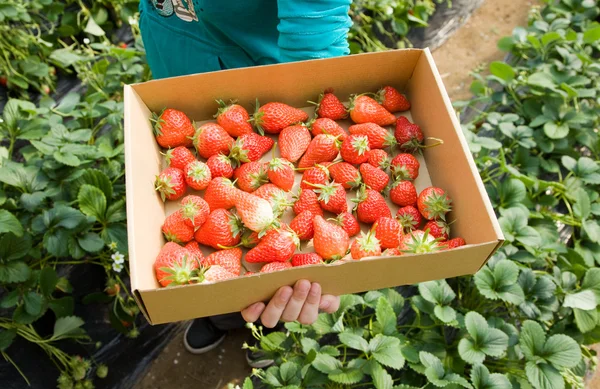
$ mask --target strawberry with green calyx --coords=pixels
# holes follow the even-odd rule
[[[228,153],[234,142],[234,140],[222,127],[215,123],[205,123],[197,129],[193,137],[193,143],[199,155],[207,159],[213,155],[216,155],[220,153]]]
[[[384,250],[381,255],[384,256],[399,256],[403,255],[403,252],[399,250],[401,249],[395,248],[390,248]]]
[[[227,104],[222,100],[219,99],[215,101],[219,104],[219,108],[217,112],[214,116],[216,119],[218,124],[232,137],[236,137],[253,132],[252,126],[249,122],[250,116],[245,108],[233,101]]]
[[[196,278],[199,265],[198,261],[194,260],[192,255],[184,248],[173,242],[167,242],[160,251],[154,263],[154,269],[156,278],[160,285],[164,287],[169,286],[182,285],[191,283]]]
[[[300,109],[295,108],[283,103],[275,102],[268,103],[261,107],[257,99],[256,102],[256,111],[250,120],[262,136],[264,132],[272,134],[278,134],[285,128],[294,124],[306,121],[308,118],[308,114]]]
[[[300,160],[298,167],[301,168],[307,168],[315,166],[317,164],[325,162],[330,162],[334,160],[338,154],[341,143],[337,138],[331,135],[320,134],[314,137],[310,143],[307,150]]]
[[[188,251],[192,257],[192,259],[196,261],[202,266],[203,266],[207,263],[205,263],[205,258],[203,253],[200,249],[198,242],[197,243],[194,239],[185,245],[184,248],[188,250]]]
[[[295,178],[295,173],[294,166],[288,161],[284,159],[280,158],[273,158],[268,164],[268,178],[272,183],[280,188],[285,191],[291,191],[293,187]]]
[[[245,134],[237,138],[230,147],[228,156],[234,167],[239,166],[244,163],[257,161],[274,146],[274,141],[270,137],[262,136],[253,132],[251,133]]]
[[[374,99],[364,94],[360,95],[355,95],[350,98],[350,103],[349,107],[350,117],[356,124],[369,123],[374,123],[381,126],[385,126],[393,124],[396,120],[396,117],[388,111]]]
[[[184,172],[179,169],[170,167],[165,169],[156,177],[155,184],[155,190],[159,192],[163,201],[168,200],[176,200],[183,197],[187,189]]]
[[[265,163],[258,161],[243,164],[234,171],[234,177],[239,188],[246,192],[250,193],[254,191],[264,184],[268,182],[268,175],[265,167]]]
[[[271,183],[268,183],[263,185],[251,194],[266,200],[270,203],[273,210],[274,214],[278,217],[284,213],[287,209],[293,205],[288,196],[288,193]]]
[[[295,164],[303,155],[307,150],[311,142],[311,136],[306,126],[302,125],[292,125],[294,126],[289,126],[283,129],[279,135],[278,141],[281,157]]]
[[[326,184],[329,180],[329,170],[325,166],[325,164],[318,164],[313,167],[309,168],[304,171],[300,185],[300,189],[310,189],[314,188],[310,185],[322,185]]]
[[[177,168],[183,171],[187,165],[192,162],[196,160],[196,158],[192,152],[187,147],[179,146],[172,149],[168,149],[166,153],[160,153],[164,156],[167,166],[170,167]]]
[[[398,205],[402,207],[408,206],[412,206],[416,205],[417,201],[417,193],[416,189],[414,185],[411,181],[401,180],[396,180],[391,186],[389,194],[390,199],[393,203]]]
[[[202,190],[206,189],[212,178],[211,172],[207,164],[197,160],[194,160],[186,166],[184,170],[185,178],[187,185],[196,190]]]
[[[196,232],[194,236],[196,240],[203,245],[212,247],[216,249],[220,249],[224,246],[236,246],[240,241],[243,228],[239,219],[236,215],[224,209],[216,209],[210,213],[206,221]]]
[[[351,213],[347,212],[339,213],[335,219],[327,219],[330,221],[342,227],[347,233],[350,238],[356,235],[360,232],[360,225],[356,219]]]
[[[292,264],[289,262],[273,262],[265,264],[261,267],[260,272],[261,273],[269,273],[283,270],[288,269],[292,267]],[[245,274],[248,275],[248,273]]]
[[[385,86],[377,92],[377,96],[376,98],[379,103],[391,113],[398,112],[406,111],[410,110],[411,105],[407,98],[397,90],[390,86]]]
[[[369,147],[372,149],[381,149],[392,146],[391,147],[395,146],[397,142],[393,134],[389,132],[384,128],[374,123],[364,123],[362,124],[357,124],[350,126],[348,130],[351,135],[363,135],[367,136],[369,143]]]
[[[239,248],[231,248],[233,249],[228,249],[216,251],[212,253],[207,257],[205,261],[208,266],[212,266],[216,265],[221,266],[233,274],[239,277],[241,270],[242,266],[241,262],[242,256],[242,250]]]
[[[309,101],[309,103],[316,105],[315,110],[315,114],[320,118],[327,118],[333,120],[338,120],[345,119],[348,115],[347,109],[344,105],[333,92],[333,89],[329,88],[320,94],[318,99],[316,103]]]
[[[252,248],[254,247],[260,242],[260,238],[258,237],[258,233],[250,230],[246,230],[242,236],[240,244],[243,247],[248,248]]]
[[[436,143],[429,145],[424,145],[424,136],[420,126],[411,122],[405,116],[400,116],[396,122],[395,137],[400,148],[402,150],[413,153],[420,150],[437,146],[443,144],[443,140],[437,138],[429,137],[427,139],[435,140]]]
[[[440,243],[440,246],[442,250],[448,250],[452,249],[466,245],[466,243],[464,239],[460,237],[457,237]]]
[[[319,203],[318,197],[316,193],[312,190],[308,189],[300,189],[298,193],[295,197],[295,202],[293,206],[293,212],[297,215],[304,211],[309,210],[315,215],[323,216],[323,211]]]
[[[391,212],[383,196],[379,192],[366,188],[362,185],[357,194],[356,198],[351,200],[357,204],[355,208],[357,217],[360,222],[371,224],[378,220],[381,217],[391,217]]]
[[[405,206],[398,209],[396,216],[404,232],[409,232],[413,230],[418,229],[422,222],[423,218],[418,209],[411,205]]]
[[[348,162],[339,161],[332,163],[324,163],[323,166],[325,166],[334,182],[341,184],[345,189],[349,189],[356,188],[362,184],[362,178],[360,173],[358,169]]]
[[[302,212],[293,219],[290,223],[290,228],[297,234],[298,238],[302,241],[307,241],[313,238],[314,234],[313,220],[314,216],[311,211],[307,210]]]
[[[390,180],[388,174],[384,171],[367,163],[362,163],[359,168],[360,173],[363,179],[364,184],[371,189],[376,191],[381,192],[386,188]]]
[[[400,242],[399,249],[404,253],[409,253],[420,254],[436,252],[442,250],[439,241],[429,234],[429,231],[415,230],[403,236]]]
[[[435,220],[439,219],[444,220],[447,213],[451,211],[451,199],[441,188],[433,187],[427,187],[418,195],[417,205],[419,210],[423,217],[429,220]]]
[[[288,227],[283,227],[278,229],[270,231],[263,237],[256,247],[248,251],[245,258],[246,262],[251,263],[268,262],[286,262],[291,258],[300,243],[299,239],[295,232]]]
[[[337,214],[348,211],[348,207],[346,197],[346,193],[342,185],[334,182],[331,182],[324,185],[314,184],[308,184],[315,189],[313,189],[316,194],[318,194],[319,203],[322,209]]]
[[[449,224],[442,220],[430,220],[424,225],[423,230],[428,230],[431,235],[435,238],[440,240],[442,242],[448,240],[450,232],[450,228]]]
[[[192,123],[185,113],[175,109],[165,109],[160,114],[152,113],[151,122],[156,139],[159,145],[164,148],[174,148],[179,146],[183,146],[187,147],[192,145],[192,137],[194,136],[195,130]]]
[[[314,232],[313,242],[314,244],[315,252],[325,260],[338,260],[342,258],[346,255],[350,244],[348,235],[344,229],[337,225],[327,221],[322,217],[317,215],[313,220]]]
[[[370,150],[368,137],[364,135],[350,135],[343,141],[340,149],[340,153],[343,160],[351,164],[360,164],[366,162],[368,159],[368,154]]]
[[[321,264],[324,263],[322,258],[316,253],[301,253],[293,255],[291,262],[293,267]]]
[[[237,189],[232,181],[227,178],[221,177],[213,178],[207,187],[204,193],[204,199],[208,204],[211,211],[218,209],[230,209],[234,207],[234,196],[236,193]]]
[[[380,242],[382,248],[395,248],[399,246],[402,235],[402,230],[400,225],[396,219],[386,217],[382,217],[376,221],[372,228],[375,232],[375,236]]]
[[[402,153],[394,157],[390,163],[392,174],[395,179],[408,180],[414,180],[418,177],[419,173],[420,165],[419,161],[411,154],[406,153]]]
[[[209,158],[206,163],[210,171],[212,178],[220,177],[231,178],[233,177],[234,169],[232,161],[224,154],[217,154],[219,155],[214,155]]]
[[[266,233],[266,231],[275,224],[276,219],[270,204],[268,201],[256,196],[252,194],[246,193],[238,190],[235,199],[235,206],[240,217],[245,227],[251,230],[259,233],[259,239]]]
[[[375,236],[372,230],[367,234],[361,231],[361,236],[355,239],[352,244],[350,249],[351,255],[353,259],[358,260],[365,257],[376,256],[381,255],[381,248],[379,240]]]
[[[236,278],[236,275],[232,273],[222,266],[218,265],[213,265],[202,273],[198,278],[199,278],[200,283],[206,284],[207,283],[212,283],[226,280]]]
[[[196,229],[202,226],[208,217],[210,213],[210,208],[208,204],[202,197],[194,195],[188,195],[182,199],[180,203],[182,207],[181,212],[185,223],[190,227]]]
[[[342,141],[349,135],[338,123],[331,119],[327,118],[318,118],[314,119],[307,123],[307,127],[310,128],[311,134],[314,136],[321,134],[326,134],[331,135],[336,137]]]
[[[373,149],[369,152],[368,163],[375,167],[377,167],[385,171],[390,167],[390,161],[388,153],[384,150],[380,149]]]

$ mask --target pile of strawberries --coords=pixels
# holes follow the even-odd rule
[[[249,249],[245,255],[245,262],[262,264],[260,273],[342,259],[349,254],[352,259],[382,255],[397,256],[406,253],[426,253],[458,247],[466,244],[462,238],[449,239],[450,228],[445,216],[451,209],[451,198],[440,188],[430,186],[418,194],[413,182],[418,177],[420,164],[413,154],[424,148],[424,136],[419,126],[403,116],[396,117],[394,113],[410,110],[410,102],[393,87],[387,86],[375,94],[353,95],[347,108],[329,89],[319,96],[313,120],[304,111],[275,101],[259,107],[252,116],[240,104],[220,102],[215,122],[205,123],[197,128],[183,112],[169,108],[151,119],[158,144],[167,150],[164,155],[168,166],[156,177],[155,188],[164,200],[180,201],[180,208],[166,218],[162,230],[168,242],[161,251],[154,264],[157,279],[162,286],[187,284],[193,282],[213,282],[239,276],[242,272],[242,247]],[[311,241],[315,252],[296,253],[301,241]],[[288,225],[280,220],[290,207],[296,215]],[[355,191],[354,208],[349,210],[346,191]],[[354,124],[346,130],[337,122],[349,117]],[[297,172],[303,173],[297,192],[292,194]],[[205,257],[198,244],[218,250]],[[394,217],[385,197],[400,207]],[[368,233],[361,232],[360,223],[372,225]],[[266,163],[260,159],[272,150],[274,156]],[[188,194],[188,187],[204,195]],[[384,127],[396,125],[393,134]],[[279,148],[280,157],[274,157],[275,146]],[[392,158],[387,150],[399,152]],[[277,144],[272,138],[278,134]]]

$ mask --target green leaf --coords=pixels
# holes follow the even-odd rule
[[[351,348],[365,352],[367,352],[369,348],[369,343],[365,339],[360,336],[350,332],[343,332],[338,335],[341,343]]]
[[[554,122],[546,122],[544,125],[544,132],[548,138],[553,139],[561,139],[566,137],[569,133],[569,127],[566,123],[558,124]]]
[[[431,281],[418,284],[419,291],[423,298],[430,302],[441,305],[446,305],[450,303],[456,296],[454,292],[451,287],[447,284],[446,280],[438,280],[434,281]]]
[[[0,331],[0,352],[4,351],[11,345],[15,338],[17,334],[17,330],[15,329],[12,329],[8,330],[4,330]]]
[[[316,359],[312,362],[312,366],[319,371],[325,374],[330,374],[338,371],[343,367],[340,361],[332,356],[321,353],[317,353]]]
[[[242,389],[254,389],[254,386],[250,377],[246,377],[243,384]]]
[[[55,323],[53,332],[52,339],[57,339],[62,338],[69,335],[76,334],[80,334],[80,327],[85,323],[82,319],[76,316],[68,316],[66,317],[62,317],[57,319]]]
[[[576,217],[580,219],[586,219],[589,217],[591,210],[591,204],[590,199],[585,190],[581,189],[575,194],[576,202],[573,206],[573,210]]]
[[[399,370],[404,366],[405,360],[401,352],[400,341],[396,338],[379,334],[369,341],[369,349],[373,357],[381,364]]]
[[[72,184],[73,188],[73,196],[77,196],[82,185],[87,184],[91,185],[100,189],[108,200],[112,199],[113,195],[113,187],[109,177],[103,172],[99,170],[95,169],[86,169],[77,179],[73,180]]]
[[[502,260],[497,262],[492,272],[489,266],[485,266],[474,276],[475,283],[480,293],[487,298],[494,300],[501,299],[516,305],[521,304],[524,300],[524,294],[522,288],[516,283],[518,278],[519,270],[518,266],[513,262],[509,260]]]
[[[490,64],[490,73],[502,80],[506,83],[510,83],[515,78],[516,74],[513,68],[509,65],[503,62],[495,61]]]
[[[90,16],[84,29],[84,32],[88,33],[95,36],[104,36],[105,34],[104,30],[98,25],[94,19]]]
[[[116,242],[118,251],[125,254],[128,252],[127,237],[127,229],[125,225],[120,223],[119,224],[113,223],[107,227],[101,232],[101,236],[107,245],[112,242]]]
[[[65,165],[72,167],[76,167],[80,165],[81,161],[78,157],[73,154],[69,153],[64,153],[59,151],[55,151],[53,154],[54,159],[59,162]]]
[[[374,364],[371,373],[373,384],[375,389],[392,389],[393,385],[393,380],[390,374],[378,364]]]
[[[527,359],[531,360],[538,356],[542,355],[545,342],[545,333],[542,327],[535,321],[528,320],[523,323],[519,341],[521,348]]]
[[[472,340],[462,339],[459,344],[459,353],[465,361],[472,364],[477,363],[482,363],[486,355],[497,357],[501,356],[506,350],[508,346],[508,337],[505,333],[498,329],[490,328],[486,320],[477,312],[471,311],[465,315],[465,326]]]
[[[100,251],[105,245],[105,243],[100,237],[97,233],[90,233],[85,234],[81,237],[78,238],[78,242],[81,247],[86,251],[92,253]]]
[[[9,261],[22,258],[29,252],[32,246],[32,242],[30,234],[24,234],[21,238],[17,238],[14,234],[10,233],[5,233],[0,239],[0,258],[4,259],[5,261]]]
[[[124,221],[126,218],[125,202],[123,200],[119,200],[109,205],[106,212],[106,219],[107,223],[114,223]]]
[[[364,377],[364,373],[359,369],[343,369],[342,372],[329,374],[328,377],[331,381],[342,384],[346,385],[350,385],[355,384],[361,381]]]
[[[81,94],[74,92],[70,92],[62,98],[60,102],[55,109],[63,113],[68,114],[72,112],[79,103],[81,99]]]
[[[580,347],[574,339],[566,335],[561,334],[557,334],[548,338],[543,349],[543,357],[556,368],[561,369],[566,369],[575,367],[581,359],[581,351]]]
[[[275,351],[279,350],[281,351],[285,349],[281,346],[286,339],[285,333],[281,332],[273,332],[262,337],[260,341],[261,348],[267,351]]]
[[[74,300],[71,296],[66,296],[61,298],[52,300],[48,302],[48,306],[55,314],[57,318],[61,317],[70,316],[73,314],[74,308]]]
[[[583,224],[583,228],[585,232],[590,240],[596,243],[600,243],[600,225],[594,220],[586,220]]]
[[[405,303],[405,301],[401,294],[391,288],[381,290],[381,293],[387,298],[391,305],[397,317],[401,313]]]
[[[593,290],[599,300],[600,298],[600,268],[591,268],[585,273],[581,287],[584,289],[588,289]]]
[[[0,308],[6,309],[14,307],[18,302],[19,300],[20,294],[18,290],[14,290],[9,293],[3,296],[2,300],[0,300]]]
[[[420,363],[425,367],[426,371],[429,371],[429,374],[426,373],[428,380],[434,381],[440,380],[445,376],[445,371],[442,363],[439,358],[432,354],[424,351],[419,352]]]
[[[397,317],[395,313],[387,299],[383,297],[379,298],[375,312],[377,321],[380,325],[382,329],[382,333],[386,335],[393,335],[396,331]]]
[[[565,386],[563,378],[555,368],[545,363],[537,364],[531,361],[528,361],[525,369],[528,380],[532,383],[533,387],[537,389],[564,389]]]
[[[298,371],[298,367],[295,363],[291,362],[284,362],[279,368],[279,373],[284,383],[289,383],[292,379],[296,378],[296,375]]]
[[[79,190],[78,199],[81,211],[86,215],[95,217],[99,221],[103,221],[106,210],[106,198],[103,192],[98,188],[85,183]]]
[[[472,367],[471,374],[471,380],[473,384],[474,389],[512,389],[512,385],[509,380],[505,375],[494,373],[496,374],[490,374],[486,366],[481,364],[477,364]]]
[[[0,282],[5,283],[12,283],[23,282],[29,279],[31,273],[31,269],[24,262],[20,261],[12,261],[7,263],[0,263]]]
[[[592,28],[585,31],[583,35],[583,42],[586,44],[591,44],[599,40],[600,40],[600,26],[598,27]]]
[[[566,294],[564,299],[563,306],[572,308],[576,308],[584,310],[590,310],[595,309],[597,305],[597,301],[595,293],[591,290],[583,290],[576,293],[572,293]]]
[[[51,53],[50,58],[51,59],[59,63],[61,67],[66,68],[83,59],[83,57],[73,52],[71,48],[64,48],[56,50]]]
[[[527,81],[529,85],[535,86],[543,88],[553,89],[557,86],[552,78],[552,76],[546,73],[539,72],[533,74],[529,76],[528,81]]]
[[[40,273],[40,289],[44,296],[50,297],[54,291],[58,282],[58,277],[55,270],[51,267],[46,266],[42,269]]]
[[[573,310],[574,314],[575,322],[578,328],[582,333],[586,333],[591,331],[597,327],[598,323],[598,311],[594,309],[595,310],[589,310],[587,311],[575,308]]]
[[[452,307],[448,306],[435,305],[434,309],[434,313],[438,319],[440,319],[442,322],[447,323],[453,322],[456,318],[456,312]]]
[[[25,311],[30,315],[35,316],[39,315],[42,311],[43,302],[43,297],[39,294],[32,291],[28,291],[23,297]]]
[[[470,339],[464,338],[459,341],[458,347],[458,351],[461,358],[466,362],[472,364],[482,363],[485,360],[486,356],[482,351],[478,350],[474,343]]]
[[[10,212],[4,209],[0,209],[0,233],[5,233],[10,232],[19,237],[23,237],[23,228],[19,220]]]
[[[299,333],[303,334],[307,332],[308,332],[308,328],[297,322],[288,322],[286,323],[285,324],[285,328],[289,331],[295,333]]]
[[[301,345],[303,353],[308,354],[312,349],[319,351],[319,345],[317,341],[311,338],[306,337],[302,337],[304,338],[301,338]]]

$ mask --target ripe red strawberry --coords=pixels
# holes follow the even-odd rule
[[[396,179],[405,180],[414,180],[418,177],[419,173],[420,165],[419,161],[411,154],[406,153],[402,153],[393,158],[390,164],[393,177]]]
[[[212,266],[203,273],[203,279],[202,283],[209,283],[227,280],[227,279],[231,279],[236,277],[236,275],[232,273],[223,267],[218,265]]]
[[[244,276],[250,276],[256,274],[255,272],[248,271],[244,273]],[[283,264],[282,263],[278,263],[278,262],[276,263],[272,263],[264,265],[263,267],[266,267],[268,265]]]
[[[442,189],[435,187],[427,187],[418,195],[417,205],[419,210],[424,217],[429,220],[436,220],[438,219],[445,220],[445,216],[451,209],[451,199]]]
[[[367,163],[364,163],[359,166],[360,173],[363,178],[363,182],[368,187],[376,191],[381,192],[386,188],[390,180],[388,174],[384,171]]]
[[[396,180],[391,186],[389,195],[392,202],[402,207],[408,206],[410,205],[414,206],[417,202],[417,193],[416,189],[414,185],[411,181],[401,180]]]
[[[291,260],[292,267],[304,266],[308,265],[323,264],[323,259],[316,253],[300,253],[294,255]]]
[[[369,152],[368,163],[375,167],[377,167],[385,171],[389,168],[390,164],[389,156],[387,152],[381,149],[374,149]]]
[[[234,207],[234,196],[237,189],[230,179],[222,177],[212,178],[204,194],[204,199],[209,205],[211,212],[217,209],[229,209]]]
[[[374,227],[375,232],[375,236],[380,242],[382,248],[395,248],[399,246],[402,233],[401,227],[397,220],[390,218],[386,217],[382,217],[375,222]]]
[[[342,212],[334,219],[328,219],[333,221],[344,229],[347,233],[350,238],[356,235],[360,232],[360,225],[356,219],[351,213],[347,212]]]
[[[408,232],[413,230],[418,229],[422,222],[423,218],[419,211],[414,206],[410,205],[403,207],[399,208],[396,217],[405,232]]]
[[[258,237],[258,233],[250,230],[246,230],[242,236],[240,244],[244,247],[248,248],[252,248],[256,246],[260,241],[260,238]]]
[[[397,90],[390,86],[386,86],[377,92],[378,100],[384,108],[393,113],[396,112],[406,111],[410,109],[411,105],[407,98]]]
[[[447,250],[452,249],[466,245],[466,243],[464,239],[460,237],[458,237],[449,240],[445,242],[440,242],[440,246],[443,250]]]
[[[196,158],[192,152],[186,147],[182,146],[178,146],[173,149],[169,149],[164,155],[167,166],[184,170],[187,165],[191,162],[196,160]]]
[[[312,167],[319,163],[333,161],[339,152],[339,142],[334,136],[330,135],[321,134],[314,137],[309,145],[307,150],[300,160],[298,167],[303,168]]]
[[[194,228],[190,226],[186,223],[181,208],[173,213],[166,217],[165,221],[162,227],[162,231],[166,239],[173,242],[180,243],[185,243],[191,241],[194,237]]]
[[[160,251],[154,263],[154,269],[156,278],[160,285],[164,287],[171,285],[181,285],[190,283],[196,275],[197,270],[199,266],[198,261],[194,260],[193,256],[184,248],[173,242],[167,242]]]
[[[293,219],[290,223],[290,227],[298,236],[299,240],[309,240],[313,238],[314,233],[313,220],[314,216],[311,211],[307,210],[302,212]]]
[[[370,151],[369,142],[368,138],[363,135],[350,135],[343,141],[340,149],[340,153],[343,160],[351,164],[360,164],[366,162],[368,159],[368,152]]]
[[[251,230],[259,233],[259,238],[275,221],[275,217],[272,209],[270,203],[266,200],[251,194],[246,193],[238,190],[235,199],[235,206],[240,217],[246,227]]]
[[[229,247],[237,245],[240,242],[243,226],[241,226],[240,220],[232,213],[224,209],[216,209],[210,213],[206,221],[195,233],[195,239],[200,243],[204,245],[219,249],[223,247]]]
[[[159,115],[153,112],[151,121],[156,139],[159,145],[164,148],[172,148],[180,146],[184,146],[187,147],[192,145],[192,137],[194,136],[195,130],[193,125],[189,118],[183,112],[173,109],[166,109]]]
[[[326,167],[324,162],[324,164],[318,164],[304,171],[301,181],[300,186],[301,189],[311,189],[315,188],[311,185],[323,185],[327,183],[329,179],[329,172]]]
[[[261,267],[260,272],[261,273],[268,273],[287,269],[292,267],[292,264],[289,262],[272,262],[266,264]]]
[[[367,234],[361,231],[361,236],[354,240],[351,246],[351,255],[353,259],[358,260],[365,257],[376,256],[381,255],[381,248],[379,240],[373,235],[372,230]]]
[[[295,232],[288,228],[280,228],[265,235],[256,247],[248,251],[245,258],[246,262],[250,263],[267,262],[286,262],[291,258],[299,244],[299,239]]]
[[[403,255],[403,253],[400,249],[396,248],[389,248],[391,249],[387,249],[382,252],[382,256],[399,256]]]
[[[238,137],[245,134],[254,132],[249,122],[250,116],[245,108],[233,102],[227,104],[222,100],[216,100],[220,107],[214,117],[216,118],[218,124],[232,137]]]
[[[263,199],[267,200],[271,206],[275,215],[279,216],[285,212],[292,204],[288,197],[288,193],[283,190],[275,185],[270,183],[268,183],[263,185],[255,191],[252,194]]]
[[[205,158],[222,153],[228,153],[233,144],[234,140],[222,127],[215,123],[205,123],[196,130],[193,139],[193,143],[199,155]]]
[[[280,158],[273,158],[268,165],[268,179],[274,184],[285,191],[291,191],[293,187],[295,178],[295,173],[294,166],[288,161],[284,159]]]
[[[307,150],[311,141],[311,136],[305,125],[293,125],[283,129],[279,135],[279,145],[281,157],[293,163],[297,162]]]
[[[282,103],[276,102],[268,103],[259,108],[258,100],[256,103],[257,109],[251,120],[254,124],[258,131],[262,134],[265,132],[273,134],[278,134],[285,128],[294,124],[308,120],[308,114],[301,110]]]
[[[298,215],[304,211],[309,210],[315,215],[323,215],[323,211],[319,203],[317,194],[312,190],[306,189],[302,190],[302,188],[297,195],[297,199],[293,206],[293,210],[296,215]]]
[[[346,197],[346,193],[342,185],[334,182],[332,182],[325,185],[313,185],[314,188],[314,192],[318,194],[319,203],[322,209],[337,214],[343,212],[347,212],[348,208]]]
[[[243,164],[234,171],[234,178],[236,181],[239,188],[246,192],[250,193],[254,191],[264,184],[268,182],[268,175],[263,162],[257,161]]]
[[[363,123],[374,123],[383,126],[391,125],[396,121],[396,117],[377,102],[377,101],[370,97],[365,95],[359,95],[351,98],[349,111],[351,119],[356,123],[360,124]]]
[[[435,252],[440,250],[441,247],[437,240],[426,231],[419,230],[415,230],[403,236],[403,238],[401,239],[399,248],[402,252],[407,253],[414,253],[418,254]]]
[[[258,161],[260,158],[272,148],[274,144],[274,140],[266,136],[262,136],[252,132],[253,133],[244,134],[237,138],[231,147],[228,155],[231,161],[234,166],[239,166],[243,163]]]
[[[430,220],[424,225],[423,230],[426,231],[428,230],[430,234],[435,238],[440,240],[442,242],[448,240],[450,231],[450,227],[445,221],[441,220]]]
[[[234,169],[231,161],[226,155],[222,154],[217,154],[219,155],[214,155],[209,158],[206,163],[211,173],[212,178],[220,177],[231,178],[233,175]]]
[[[349,163],[345,162],[338,162],[334,163],[323,163],[327,168],[332,179],[336,182],[340,184],[346,189],[354,188],[359,186],[362,182],[362,179],[358,169]]]
[[[367,136],[369,143],[369,147],[372,149],[382,149],[396,144],[396,140],[393,134],[389,133],[386,129],[374,123],[364,123],[362,124],[356,124],[349,127],[350,134],[355,135],[363,135]]]
[[[194,240],[192,240],[185,245],[184,248],[188,250],[188,252],[192,255],[192,259],[196,261],[202,266],[206,264],[204,255],[202,251],[201,251],[198,243]]]
[[[422,131],[420,127],[416,124],[411,123],[406,117],[400,116],[396,122],[395,137],[401,149],[406,151],[413,152],[423,146],[424,136]]]
[[[188,195],[181,200],[181,211],[184,218],[185,223],[190,227],[196,229],[203,225],[207,218],[210,213],[210,209],[208,204],[202,197],[194,195]]]
[[[198,190],[202,190],[206,189],[212,178],[211,172],[207,164],[197,160],[194,160],[186,166],[184,170],[186,184],[193,189]]]
[[[357,198],[352,201],[357,203],[356,209],[357,219],[361,222],[369,224],[373,223],[381,217],[391,217],[391,212],[383,196],[378,192],[371,189],[366,189],[363,187],[357,194]]]
[[[185,194],[187,187],[183,170],[175,168],[166,168],[156,177],[155,184],[155,190],[159,192],[163,201],[168,200],[176,200],[180,198]]]
[[[320,95],[316,105],[315,111],[320,118],[328,118],[334,120],[340,120],[346,118],[348,115],[347,109],[339,99],[333,93],[333,89],[327,89]]]
[[[339,226],[329,222],[317,215],[313,220],[314,226],[314,236],[313,240],[316,253],[326,260],[335,260],[340,259],[345,256],[349,246],[349,238],[347,233]]]
[[[315,136],[321,134],[327,134],[332,135],[336,137],[342,141],[349,135],[338,123],[331,119],[327,118],[318,118],[313,121],[309,123],[312,135]]]
[[[231,248],[233,249],[228,249],[216,251],[212,253],[207,257],[205,261],[207,265],[212,266],[217,265],[221,266],[233,274],[239,276],[241,271],[241,267],[242,250],[239,248]]]

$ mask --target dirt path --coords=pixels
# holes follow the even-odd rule
[[[504,55],[496,47],[495,42],[500,38],[511,33],[514,27],[526,24],[528,11],[535,2],[531,0],[486,0],[482,6],[472,15],[465,25],[442,46],[434,52],[434,56],[452,100],[464,99],[469,97],[470,78],[467,72],[482,64],[502,59]],[[222,345],[213,351],[201,356],[192,355],[186,352],[182,344],[182,334],[176,337],[154,362],[146,375],[135,389],[178,388],[226,389],[228,383],[238,383],[252,371],[246,364],[244,353],[241,349],[242,343],[248,340],[247,331],[241,330],[229,335]]]

